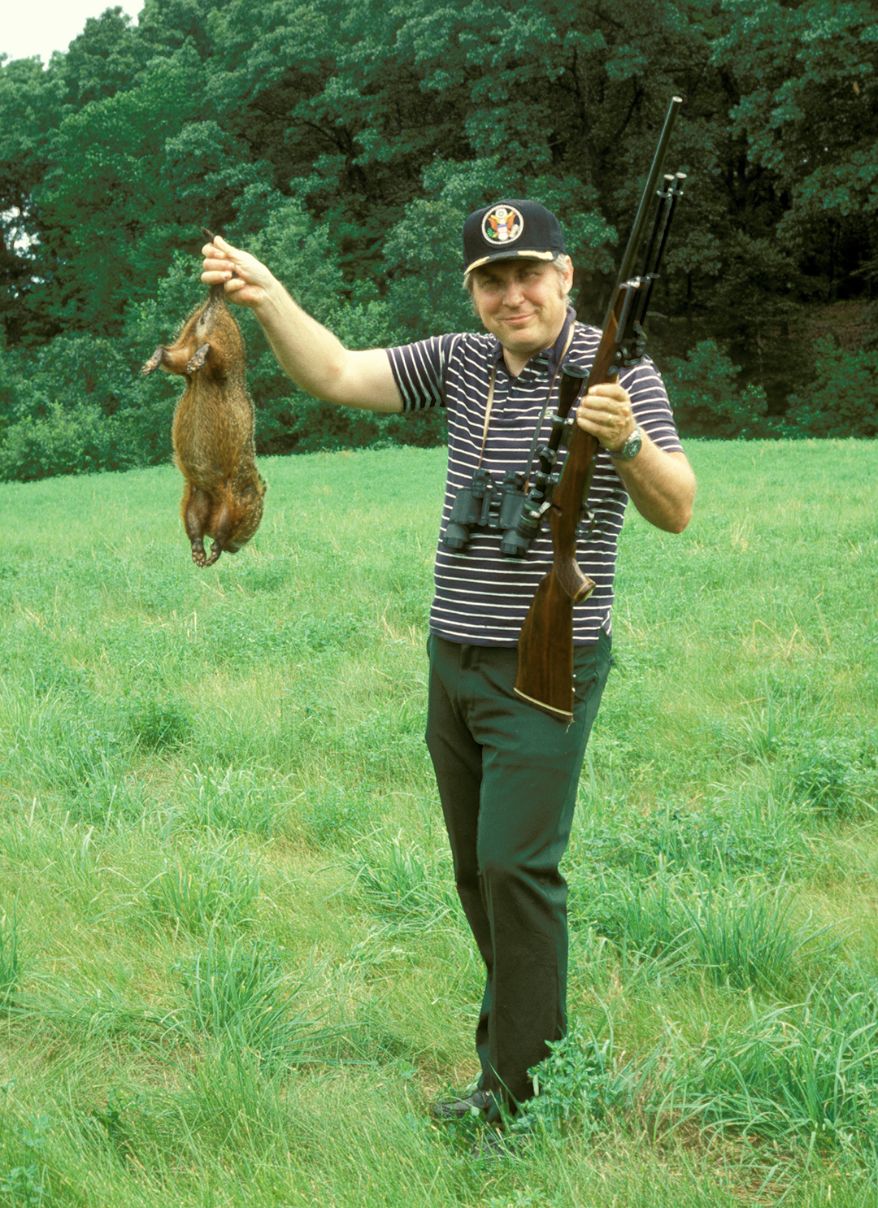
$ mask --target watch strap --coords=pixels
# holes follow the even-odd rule
[[[620,461],[625,461],[632,460],[639,452],[642,446],[643,440],[643,433],[640,426],[636,425],[634,430],[619,449],[614,451],[608,450],[610,456],[613,460]]]

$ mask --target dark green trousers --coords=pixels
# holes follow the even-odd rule
[[[604,634],[596,645],[575,649],[575,721],[568,726],[523,702],[513,692],[517,661],[517,650],[462,645],[431,635],[427,738],[451,846],[457,891],[486,968],[486,984],[476,1032],[476,1046],[481,1066],[480,1085],[511,1109],[533,1093],[528,1071],[548,1054],[547,1042],[562,1038],[566,1030],[567,926],[566,906],[567,886],[558,866],[568,843],[582,761],[610,666],[610,641]]]

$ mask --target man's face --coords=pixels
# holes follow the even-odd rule
[[[476,309],[485,328],[499,339],[504,348],[518,359],[526,359],[553,344],[562,329],[566,315],[568,294],[572,280],[572,267],[568,261],[565,273],[560,273],[553,264],[537,260],[517,259],[482,266],[472,272],[472,295]]]

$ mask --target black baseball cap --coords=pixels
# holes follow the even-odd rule
[[[554,214],[539,203],[530,200],[518,199],[497,202],[474,211],[464,220],[463,237],[465,274],[489,262],[518,258],[526,258],[549,261],[566,252],[561,226]]]

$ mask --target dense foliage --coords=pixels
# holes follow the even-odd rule
[[[202,223],[262,255],[304,305],[356,347],[383,344],[475,323],[460,287],[459,228],[466,211],[496,195],[535,195],[560,212],[577,267],[579,316],[599,322],[621,237],[625,238],[667,98],[679,91],[687,102],[675,135],[676,163],[690,178],[651,329],[653,350],[665,368],[684,431],[706,435],[878,434],[873,298],[878,267],[878,26],[870,0],[618,0],[614,5],[538,0],[521,9],[490,0],[375,2],[200,0],[146,0],[137,24],[110,8],[45,67],[36,58],[0,63],[0,477],[29,477],[98,466],[120,468],[164,459],[173,391],[163,378],[138,381],[135,367],[174,329],[201,294],[196,260]],[[441,432],[436,417],[410,422],[335,412],[299,399],[249,322],[250,382],[259,407],[262,451],[283,452],[389,440],[431,443]]]

